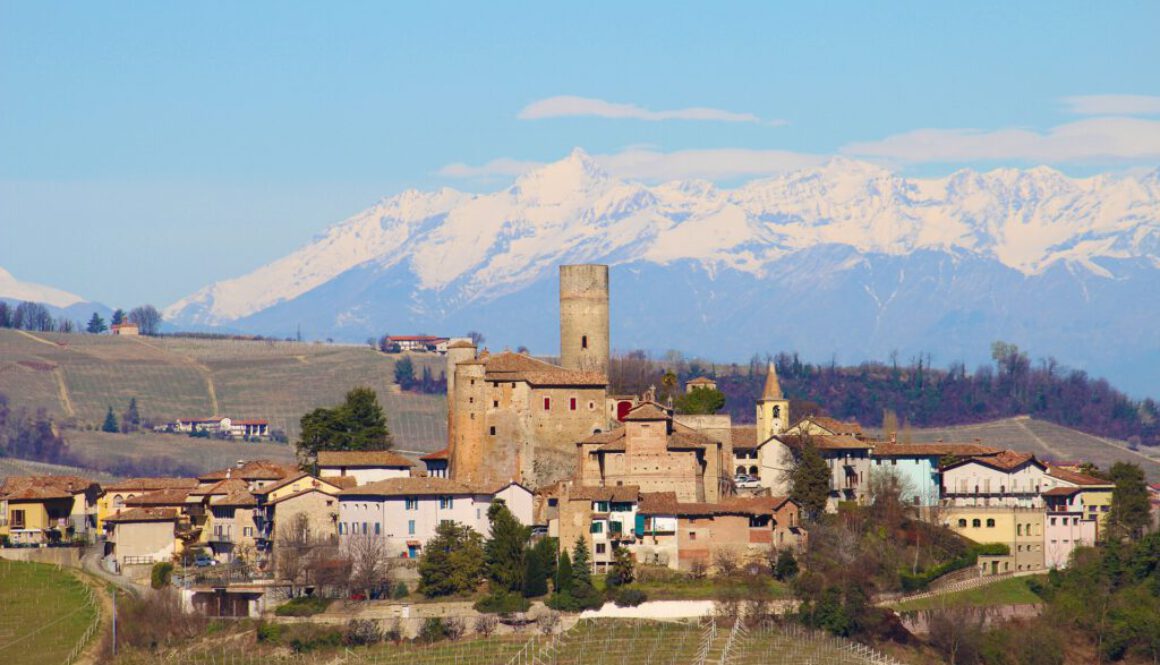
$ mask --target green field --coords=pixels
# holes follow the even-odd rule
[[[15,406],[43,408],[68,427],[81,430],[99,428],[108,406],[123,412],[131,398],[136,398],[142,418],[159,423],[182,417],[221,415],[239,418],[264,418],[293,438],[297,436],[299,418],[310,409],[337,404],[351,387],[368,386],[376,390],[386,411],[398,449],[433,451],[446,445],[446,409],[444,397],[399,392],[393,381],[395,358],[365,346],[265,341],[208,340],[26,332],[0,329],[0,389]],[[426,354],[414,356],[417,375],[426,365],[437,378],[443,370],[443,358]],[[174,446],[193,446],[193,440],[174,439]]]
[[[958,592],[906,601],[891,607],[899,612],[933,609],[957,605],[988,606],[1022,604],[1038,604],[1043,602],[1041,598],[1031,591],[1027,581],[1036,578],[1026,577],[1004,579],[995,583]]]
[[[1076,430],[1033,418],[1017,417],[973,425],[939,428],[916,429],[912,431],[913,442],[931,442],[941,440],[951,442],[970,442],[976,439],[987,445],[1033,453],[1038,456],[1061,461],[1089,461],[1106,470],[1116,461],[1132,462],[1140,465],[1152,482],[1160,482],[1160,452],[1143,448],[1138,452],[1129,450],[1125,442],[1090,435]]]
[[[99,610],[86,585],[71,573],[51,565],[0,560],[0,662],[27,665],[61,665],[99,618]]]

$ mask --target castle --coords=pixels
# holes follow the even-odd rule
[[[617,407],[609,402],[607,390],[610,347],[609,272],[606,265],[565,265],[560,267],[560,365],[555,365],[523,354],[508,352],[491,354],[467,340],[452,341],[447,348],[449,459],[451,477],[466,482],[491,482],[517,480],[535,488],[571,476],[576,466],[576,442],[608,430]]]

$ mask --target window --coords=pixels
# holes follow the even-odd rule
[[[595,402],[593,401],[589,401],[588,404],[588,409],[591,411],[595,410]]]
[[[453,523],[453,520],[447,519],[444,519],[440,520],[440,525],[443,526],[449,525]]]
[[[596,501],[594,507],[596,512],[601,512],[601,513],[609,511],[609,502],[605,501]]]
[[[959,528],[965,528],[967,525],[967,520],[965,519],[960,519],[959,518],[958,523]]]
[[[695,531],[689,531],[688,533],[690,541],[691,540],[696,540],[697,535]]]
[[[606,550],[606,545],[603,543],[597,543],[595,547],[595,554],[605,554]]]
[[[405,498],[405,510],[411,511],[418,510],[418,506],[419,502],[418,497],[413,496],[409,496]]]
[[[551,398],[549,397],[544,397],[543,400],[543,407],[545,411],[550,410],[551,406]]]
[[[367,522],[363,522],[362,524],[362,528],[361,532],[364,536],[365,535],[369,533],[368,527],[368,523]]]
[[[499,401],[497,400],[493,400],[493,408],[498,408],[499,406]]]
[[[243,527],[243,536],[246,537],[253,537],[253,528],[251,527]]]
[[[494,436],[496,435],[496,427],[494,426],[490,426],[489,429],[489,435]]]
[[[772,411],[772,415],[775,419],[780,417],[781,410],[780,412],[780,406],[776,405],[774,405]]]
[[[453,497],[449,496],[440,496],[440,509],[449,509],[453,508]]]
[[[990,528],[994,528],[996,524],[994,519],[989,517],[986,521],[986,526]]]
[[[593,521],[590,526],[590,533],[597,534],[603,533],[603,522],[597,521]]]
[[[113,502],[114,507],[119,508],[123,506],[124,502],[124,497],[119,494],[115,496]]]
[[[1056,526],[1056,518],[1052,517],[1051,519],[1050,517],[1050,525],[1052,526]]]
[[[577,403],[577,398],[573,397],[569,399],[569,411],[576,411],[578,402]]]
[[[893,466],[897,466],[897,459],[891,459],[891,465]]]
[[[11,510],[11,527],[15,529],[21,529],[25,528],[25,510]]]
[[[381,534],[381,523],[377,522],[375,523],[374,524],[374,532],[376,536],[382,535]]]
[[[1022,536],[1023,534],[1023,525],[1021,524],[1017,524],[1017,536]]]
[[[588,347],[588,339],[587,335],[583,335],[581,338],[581,348],[583,349],[587,349]]]
[[[757,466],[750,466],[749,469],[749,474],[752,476],[757,476],[759,472],[759,470]]]
[[[415,520],[408,520],[408,535],[415,535],[416,529],[416,524]]]
[[[338,522],[338,531],[339,535],[344,535],[346,528],[345,530],[346,523],[342,522]]]
[[[981,526],[981,520],[976,518],[972,520],[972,526],[973,528],[977,528]]]

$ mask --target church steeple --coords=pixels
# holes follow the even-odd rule
[[[768,366],[766,378],[762,395],[756,405],[756,424],[758,443],[763,442],[785,430],[789,421],[789,402],[784,397],[774,363],[770,362]]]

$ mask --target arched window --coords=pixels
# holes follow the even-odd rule
[[[972,527],[977,528],[981,526],[981,523],[980,519],[973,519],[972,522]]]
[[[743,466],[738,466],[735,471],[735,475],[744,475],[745,473],[745,467]]]
[[[989,527],[995,527],[995,520],[992,518],[988,518],[986,521],[986,526]]]
[[[772,416],[775,418],[779,418],[781,414],[780,413],[780,406],[778,405],[774,405],[772,411]]]
[[[118,494],[114,496],[113,503],[114,507],[119,508],[123,507],[124,503],[124,498],[122,495]]]
[[[750,466],[749,470],[749,474],[752,476],[757,476],[759,471],[757,466]]]
[[[1023,525],[1021,524],[1017,524],[1017,536],[1022,536],[1023,534]]]
[[[967,525],[967,520],[965,519],[959,519],[958,522],[958,526],[961,528],[965,528]]]

